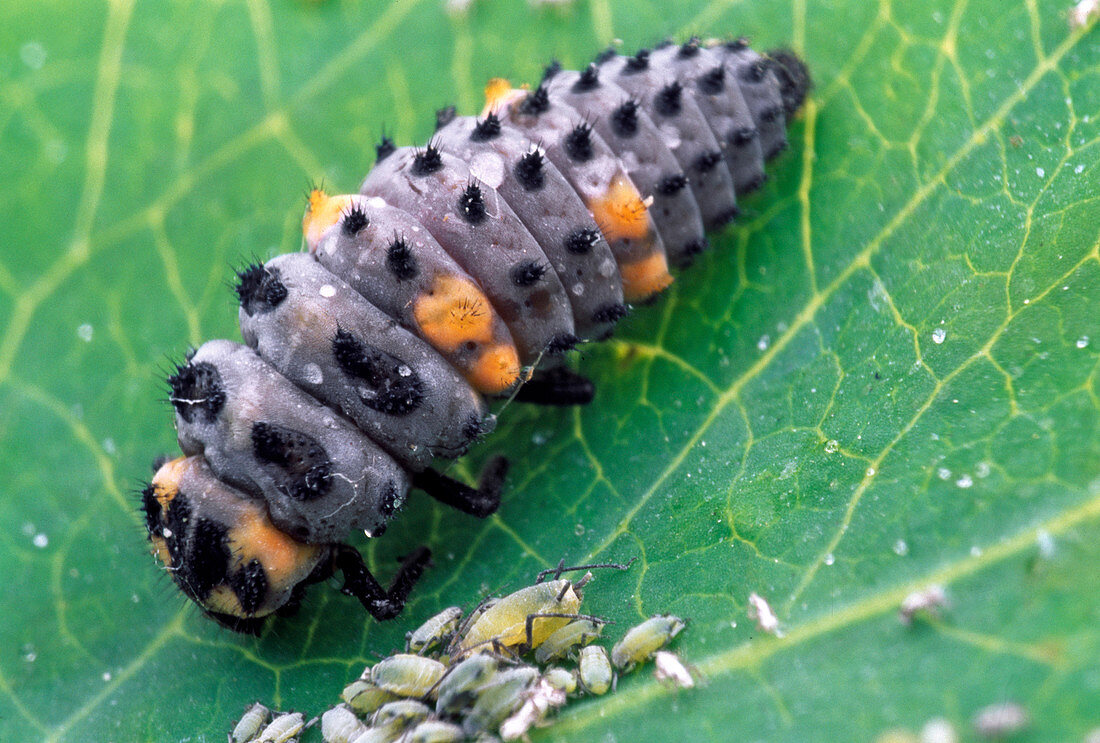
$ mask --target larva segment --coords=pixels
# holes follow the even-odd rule
[[[589,121],[623,163],[632,181],[644,197],[653,197],[650,211],[672,263],[681,263],[705,246],[705,230],[698,207],[679,164],[651,119],[628,93],[599,74],[599,68],[593,65],[586,72],[564,71],[556,73],[549,81],[550,94],[557,94]]]
[[[609,244],[623,278],[623,296],[627,302],[644,301],[671,284],[664,244],[649,213],[647,204],[615,154],[599,134],[593,131],[576,111],[541,87],[529,92],[514,90],[507,96],[496,91],[488,98],[501,107],[499,111],[502,118],[542,145],[548,158],[569,182],[590,212]],[[592,156],[582,158],[573,157],[567,144],[577,139],[578,132],[583,132]]]
[[[465,161],[476,178],[494,187],[510,206],[542,248],[568,294],[577,334],[582,339],[600,338],[611,332],[615,325],[600,314],[606,306],[623,304],[622,283],[618,267],[609,245],[597,228],[595,221],[574,190],[537,144],[507,121],[502,122],[492,113],[482,118],[458,117],[436,133],[436,139],[445,149]],[[514,270],[513,280],[534,276],[543,266],[531,263],[528,270]],[[485,136],[485,130],[495,131],[494,136]],[[485,122],[495,122],[495,127],[486,127]]]
[[[479,286],[413,216],[378,199],[351,195],[344,197],[332,197],[363,211],[370,224],[352,235],[342,228],[339,218],[326,226],[319,241],[309,247],[318,261],[333,274],[340,277],[377,308],[432,345],[479,393],[501,394],[519,382],[520,368],[519,356],[507,327]]]
[[[547,264],[548,259],[538,244],[494,188],[476,179],[459,159],[447,153],[440,153],[440,165],[429,170],[421,167],[416,148],[400,148],[375,166],[362,185],[361,194],[383,198],[390,204],[408,211],[477,282],[509,329],[523,364],[533,364],[545,354],[569,346],[576,340],[571,306],[567,295],[556,273],[546,272],[538,282],[524,286],[512,280],[512,271],[518,264]]]
[[[297,541],[274,526],[262,502],[251,498],[218,480],[202,457],[180,457],[161,466],[141,498],[153,552],[183,591],[217,619],[237,629],[247,629],[248,619],[264,617],[289,602],[297,586],[308,578],[328,556],[328,547]]]
[[[461,455],[487,424],[488,411],[482,399],[444,359],[427,344],[403,328],[309,256],[301,253],[279,256],[259,269],[284,287],[286,298],[270,310],[249,312],[244,302],[239,312],[241,331],[246,343],[292,383],[331,407],[341,411],[400,463],[417,472],[427,467],[434,456],[453,458]]]
[[[722,155],[722,149],[692,94],[666,68],[654,66],[647,51],[630,58],[616,54],[605,59],[600,66],[601,74],[639,101],[657,127],[687,178],[691,192],[697,203],[706,229],[713,229],[723,226],[737,214],[736,196],[732,177]]]
[[[405,499],[409,480],[404,470],[367,437],[336,414],[293,385],[250,348],[219,339],[202,345],[187,366],[204,365],[214,370],[226,402],[213,420],[195,418],[190,422],[179,413],[181,396],[174,391],[179,445],[186,455],[203,455],[218,479],[250,494],[265,499],[276,527],[299,540],[315,544],[339,542],[352,528],[378,534]]]
[[[765,161],[773,158],[787,147],[785,112],[779,84],[770,61],[750,48],[746,40],[739,39],[712,47],[715,52],[726,61],[734,80],[741,90],[759,132],[762,151]]]
[[[651,64],[660,67],[684,82],[685,88],[691,92],[720,144],[739,196],[758,188],[764,181],[764,162],[759,133],[747,103],[728,66],[720,54],[703,46],[699,40],[694,38],[679,46],[674,45],[655,50],[651,56]]]

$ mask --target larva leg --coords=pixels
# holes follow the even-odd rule
[[[560,406],[584,405],[590,403],[594,396],[594,385],[589,379],[565,367],[557,367],[536,375],[519,389],[515,396],[515,400],[539,405]]]
[[[413,476],[413,487],[418,488],[440,502],[463,512],[480,518],[484,518],[494,513],[499,508],[504,481],[509,467],[508,460],[500,455],[489,460],[482,472],[479,483],[476,489],[433,470],[428,469]]]
[[[366,567],[359,552],[349,545],[343,544],[336,547],[335,568],[344,574],[343,593],[357,598],[376,620],[380,621],[390,619],[398,615],[404,607],[408,595],[430,562],[431,552],[425,547],[419,547],[404,560],[387,592]]]

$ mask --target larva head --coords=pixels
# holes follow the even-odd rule
[[[767,52],[769,64],[779,82],[783,106],[788,116],[792,114],[801,107],[812,84],[807,65],[792,52],[784,49],[778,49]]]
[[[151,549],[183,592],[215,620],[233,630],[257,634],[268,615],[299,600],[303,586],[320,578],[332,559],[329,546],[300,543],[273,526],[265,506],[217,480],[201,457],[185,457],[164,463],[141,495]]]

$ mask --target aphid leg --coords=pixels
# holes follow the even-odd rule
[[[366,567],[359,552],[348,544],[337,545],[334,563],[336,569],[344,574],[344,584],[340,591],[358,599],[374,618],[381,621],[395,617],[403,608],[409,593],[430,562],[431,552],[425,547],[420,547],[404,559],[388,592],[384,589]]]
[[[533,643],[533,624],[536,619],[543,618],[584,619],[596,624],[609,624],[609,620],[591,615],[568,613],[543,612],[527,614],[525,626],[525,648],[531,648]]]
[[[509,465],[508,460],[501,456],[495,456],[487,462],[482,472],[479,483],[476,489],[442,474],[432,469],[428,469],[415,475],[413,479],[413,486],[425,492],[438,501],[463,512],[480,518],[484,518],[494,513],[500,505],[501,493]]]
[[[625,564],[610,563],[602,564],[587,564],[583,565],[566,567],[564,558],[561,559],[556,567],[539,572],[536,577],[536,584],[543,582],[546,577],[552,574],[554,580],[558,580],[562,573],[571,571],[586,570],[600,568],[609,568],[621,570],[628,570],[638,558],[634,557]]]
[[[563,366],[542,372],[523,384],[514,396],[517,401],[546,406],[563,406],[586,405],[594,399],[594,384],[587,378]]]

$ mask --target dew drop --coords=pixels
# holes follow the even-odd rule
[[[770,336],[766,334],[761,336],[757,343],[758,350],[762,351],[766,351],[770,344]]]
[[[1041,167],[1037,167],[1036,172],[1037,176],[1041,178],[1045,176],[1045,169]]]
[[[42,549],[48,546],[49,542],[47,535],[43,533],[37,533],[32,540],[35,547]]]
[[[865,476],[868,477],[872,477],[876,475],[876,471],[874,467],[868,467],[865,472]]]
[[[585,528],[583,524],[577,523],[574,529],[575,536],[582,536],[585,532]]]
[[[406,365],[400,365],[397,370],[399,376],[404,377],[409,377],[413,373],[411,368]]]
[[[932,335],[932,339],[934,343],[938,344],[942,344],[946,337],[946,331],[942,327],[938,327],[933,330]]]
[[[906,541],[902,539],[898,539],[894,544],[892,549],[895,554],[899,556],[906,556],[909,552],[909,547]]]
[[[825,452],[830,454],[835,453],[839,450],[839,442],[834,439],[830,439],[825,443],[824,450]]]
[[[835,557],[832,553],[828,553],[824,556],[823,561],[826,566],[832,566],[835,562]]]
[[[1054,554],[1055,550],[1055,542],[1050,532],[1044,529],[1039,529],[1036,534],[1036,540],[1040,556],[1047,559],[1051,558]]]
[[[80,325],[77,329],[77,336],[85,342],[89,342],[93,339],[94,329],[92,325],[87,323]]]
[[[975,545],[970,548],[970,555],[975,558],[980,557],[983,553],[982,549],[978,546]]]
[[[982,462],[978,463],[975,468],[975,472],[976,476],[980,478],[984,478],[988,476],[991,472],[991,468],[988,462]]]
[[[970,488],[973,484],[973,480],[969,474],[964,474],[958,478],[955,483],[959,488],[965,489]]]
[[[112,679],[112,674],[108,671],[102,674],[102,679],[104,682],[108,682]]]
[[[37,658],[37,653],[35,648],[32,644],[28,643],[22,646],[22,659],[29,663],[34,662]]]
[[[1073,172],[1076,174],[1079,174],[1083,172],[1085,168],[1085,164],[1079,164],[1074,168]]]
[[[947,481],[951,476],[951,471],[946,468],[942,467],[937,469],[937,476],[942,480]]]
[[[1089,336],[1081,336],[1075,343],[1076,348],[1081,349],[1086,348],[1089,344]]]

